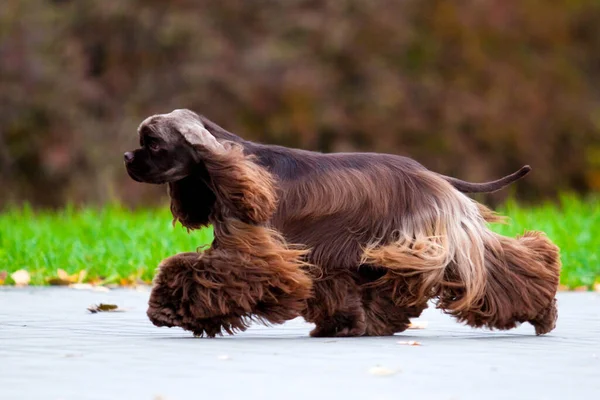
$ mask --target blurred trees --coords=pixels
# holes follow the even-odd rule
[[[41,0],[2,0],[0,12],[0,205],[25,199],[41,206],[59,206],[68,200],[98,203],[119,199],[136,205],[160,201],[166,190],[132,182],[122,166],[122,152],[136,146],[136,127],[147,115],[187,107],[205,115],[226,128],[249,139],[325,151],[378,151],[409,155],[434,170],[472,181],[494,179],[529,162],[535,171],[517,186],[521,198],[539,199],[567,189],[583,192],[600,189],[600,4],[595,0],[495,0],[463,1],[423,0],[298,0],[208,1],[109,0],[97,1]]]

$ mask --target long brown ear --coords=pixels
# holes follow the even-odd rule
[[[170,207],[174,220],[174,224],[178,221],[185,227],[189,229],[196,229],[209,225],[209,217],[215,205],[216,196],[212,191],[207,184],[208,175],[204,166],[200,164],[197,168],[197,172],[179,181],[168,184],[168,190],[171,201]]]
[[[202,122],[195,113],[185,109],[173,110],[170,114],[177,129],[188,143],[196,149],[198,157],[207,175],[202,178],[216,198],[216,210],[223,217],[234,217],[245,223],[254,224],[264,224],[270,219],[276,208],[276,196],[273,178],[269,172],[254,162],[251,157],[244,154],[242,146],[232,142],[217,140],[204,126]],[[197,218],[190,218],[191,208],[200,200],[192,188],[200,184],[194,181],[185,196],[179,196],[181,201],[172,202],[172,211],[175,207],[181,221],[193,221]],[[197,197],[194,201],[188,201],[190,197]],[[193,227],[194,223],[186,222]],[[179,197],[172,195],[172,199]],[[188,200],[186,204],[181,203]]]
[[[222,142],[224,152],[214,152],[202,145],[196,147],[207,171],[210,188],[216,195],[219,212],[227,216],[232,216],[243,222],[251,224],[263,224],[269,221],[275,211],[277,203],[277,197],[274,179],[268,171],[254,162],[252,156],[244,155],[242,146],[231,142]]]

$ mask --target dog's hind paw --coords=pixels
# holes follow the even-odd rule
[[[556,304],[556,299],[553,299],[550,305],[543,310],[535,318],[529,321],[534,327],[536,335],[542,335],[550,332],[556,327],[556,323],[558,316],[558,312]]]

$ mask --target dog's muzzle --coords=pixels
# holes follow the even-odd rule
[[[132,152],[125,152],[124,155],[124,160],[126,164],[128,164],[132,162],[134,158],[134,153]]]

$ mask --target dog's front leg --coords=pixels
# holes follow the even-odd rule
[[[364,311],[362,306],[360,290],[357,285],[349,274],[344,273],[339,275],[330,275],[326,279],[318,280],[313,284],[313,297],[307,301],[307,308],[303,314],[304,318],[309,322],[315,323],[316,327],[309,333],[313,337],[352,337],[364,335],[366,328]]]

